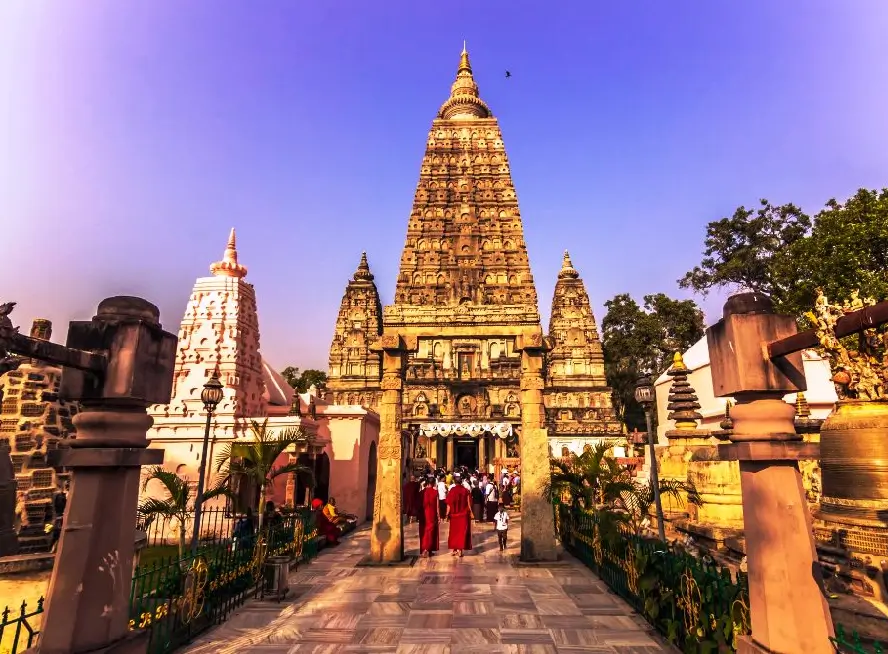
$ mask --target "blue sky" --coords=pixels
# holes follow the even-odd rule
[[[91,0],[79,3],[5,0],[0,6],[0,299],[20,302],[14,316],[24,328],[38,315],[56,322],[56,340],[64,340],[67,320],[90,318],[99,299],[114,294],[138,294],[160,305],[164,326],[176,332],[194,280],[221,256],[229,228],[237,227],[241,258],[257,291],[263,353],[275,366],[325,367],[341,293],[365,249],[385,304],[390,303],[427,131],[453,80],[463,39],[467,40],[480,92],[500,121],[515,182],[545,323],[563,249],[569,248],[601,320],[604,301],[621,292],[689,297],[674,281],[699,261],[706,223],[765,197],[776,203],[793,202],[814,213],[829,197],[847,198],[859,187],[884,187],[888,178],[888,41],[888,3],[881,0],[630,1],[484,2],[237,0]],[[709,320],[717,319],[723,297],[700,300]]]

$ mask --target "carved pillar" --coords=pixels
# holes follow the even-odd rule
[[[381,384],[382,392],[379,406],[380,424],[376,486],[368,563],[391,563],[403,561],[404,556],[402,515],[401,508],[402,482],[402,459],[401,408],[403,380],[404,350],[401,338],[396,335],[384,335],[373,349],[382,350],[383,375]]]
[[[487,433],[480,435],[479,442],[478,468],[483,474],[487,469]]]
[[[454,469],[455,457],[454,451],[455,449],[455,437],[451,434],[446,437],[446,464],[443,466],[447,469],[452,471]]]
[[[68,346],[107,353],[108,364],[101,381],[70,368],[64,370],[60,396],[82,400],[82,410],[74,419],[78,434],[67,449],[53,451],[50,460],[55,467],[63,466],[72,471],[72,482],[60,540],[48,592],[43,626],[36,651],[40,654],[58,654],[87,651],[125,653],[146,652],[148,632],[128,632],[128,626],[134,551],[133,541],[140,484],[140,466],[162,463],[163,450],[148,450],[146,433],[154,421],[146,412],[147,405],[170,402],[177,337],[161,330],[158,309],[140,298],[120,297],[102,301],[92,322],[72,322],[68,336]]]
[[[797,352],[772,361],[766,358],[764,345],[796,333],[796,323],[792,317],[774,315],[770,300],[761,294],[745,293],[732,296],[725,305],[723,319],[707,330],[714,394],[719,397],[734,396],[738,402],[732,409],[733,430],[731,444],[720,446],[720,459],[739,461],[749,576],[752,634],[742,640],[737,652],[805,652],[809,654],[825,654],[835,651],[828,638],[834,634],[828,605],[822,591],[822,580],[798,460],[819,455],[817,444],[802,443],[793,426],[794,407],[781,400],[784,394],[806,389],[801,354]]]
[[[522,494],[522,526],[521,561],[551,561],[557,559],[554,530],[553,510],[548,497],[543,493],[550,476],[548,449],[549,444],[547,430],[544,426],[545,412],[543,401],[543,356],[545,348],[541,332],[526,334],[521,340],[521,392],[522,424],[520,450]]]

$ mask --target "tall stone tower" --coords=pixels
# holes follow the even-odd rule
[[[547,387],[545,394],[547,425],[554,452],[558,456],[563,448],[574,451],[585,445],[589,436],[602,437],[615,437],[622,433],[622,428],[613,410],[611,392],[605,377],[603,352],[589,298],[579,273],[573,266],[569,254],[565,250],[562,266],[554,290],[549,327],[550,349],[547,355]]]
[[[338,404],[364,394],[381,413],[380,461],[392,452],[385,439],[410,434],[406,458],[430,459],[449,468],[460,465],[488,469],[517,466],[522,447],[533,439],[547,472],[545,426],[565,435],[619,433],[604,378],[601,348],[584,285],[568,260],[555,296],[552,329],[556,344],[547,377],[543,358],[550,340],[544,338],[516,193],[498,121],[480,96],[467,51],[463,48],[451,92],[432,122],[408,224],[393,303],[382,310],[382,337],[370,344],[378,324],[371,309],[379,300],[368,269],[349,283],[342,304],[331,349],[328,388]],[[546,414],[544,401],[559,410]]]
[[[379,354],[370,349],[382,333],[382,307],[377,289],[367,261],[366,253],[362,253],[360,262],[352,280],[348,282],[339,311],[330,352],[328,377],[336,380],[333,400],[334,404],[376,407],[381,375]]]
[[[179,350],[175,367],[173,393],[169,405],[151,407],[152,413],[190,417],[205,412],[199,395],[209,376],[217,369],[224,385],[223,398],[215,412],[219,417],[231,416],[238,420],[265,416],[266,404],[263,398],[265,387],[259,345],[259,330],[254,287],[246,282],[247,268],[238,262],[235,232],[232,228],[222,260],[210,266],[211,276],[196,279],[179,331]]]

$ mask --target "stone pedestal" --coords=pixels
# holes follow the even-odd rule
[[[402,484],[402,442],[400,409],[402,397],[403,371],[403,343],[398,335],[383,335],[375,348],[382,351],[383,375],[381,384],[382,390],[379,406],[380,420],[376,489],[374,502],[368,563],[385,564],[401,562],[404,558],[402,511],[401,506]]]
[[[773,362],[766,358],[766,345],[797,333],[794,318],[774,315],[770,298],[753,292],[732,296],[725,305],[723,319],[707,330],[714,394],[721,397],[734,396],[738,402],[732,409],[733,431],[730,444],[719,446],[721,460],[738,460],[741,480],[750,599],[751,637],[741,645],[740,651],[755,652],[825,654],[835,651],[829,640],[834,633],[815,549],[810,516],[797,460],[819,456],[817,445],[801,442],[793,423],[795,408],[781,400],[784,394],[806,389],[800,352],[785,355]]]
[[[161,330],[156,307],[138,298],[112,298],[101,303],[93,322],[72,322],[68,338],[69,346],[107,354],[107,369],[96,375],[65,368],[61,390],[62,396],[83,401],[83,411],[73,418],[79,434],[68,449],[52,451],[51,465],[67,467],[72,473],[72,484],[50,584],[37,652],[44,654],[68,654],[74,652],[145,652],[148,633],[131,634],[128,627],[134,552],[133,543],[140,483],[140,466],[162,463],[163,450],[148,450],[146,434],[153,421],[145,411],[149,404],[169,401],[177,338]]]
[[[549,497],[545,496],[544,489],[550,477],[548,432],[543,426],[545,418],[543,395],[544,382],[542,377],[544,348],[541,334],[532,334],[522,339],[521,403],[522,407],[522,429],[520,437],[522,537],[520,557],[522,561],[553,561],[557,559],[553,512]]]

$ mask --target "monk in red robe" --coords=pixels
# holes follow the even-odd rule
[[[426,558],[439,549],[439,523],[440,519],[438,493],[433,483],[427,483],[420,493],[419,529],[421,557]]]
[[[316,524],[319,534],[325,536],[327,544],[332,546],[339,544],[340,529],[332,523],[328,517],[322,511],[324,504],[321,499],[317,498],[312,501],[312,505],[316,518]]]
[[[403,493],[403,500],[402,505],[404,514],[410,523],[414,519],[418,519],[421,509],[420,484],[413,475],[404,485],[402,489]]]
[[[462,557],[464,549],[472,549],[471,536],[471,521],[474,517],[471,508],[471,493],[463,486],[459,475],[455,473],[454,478],[455,485],[448,491],[446,499],[447,513],[450,524],[448,543],[452,555]]]

